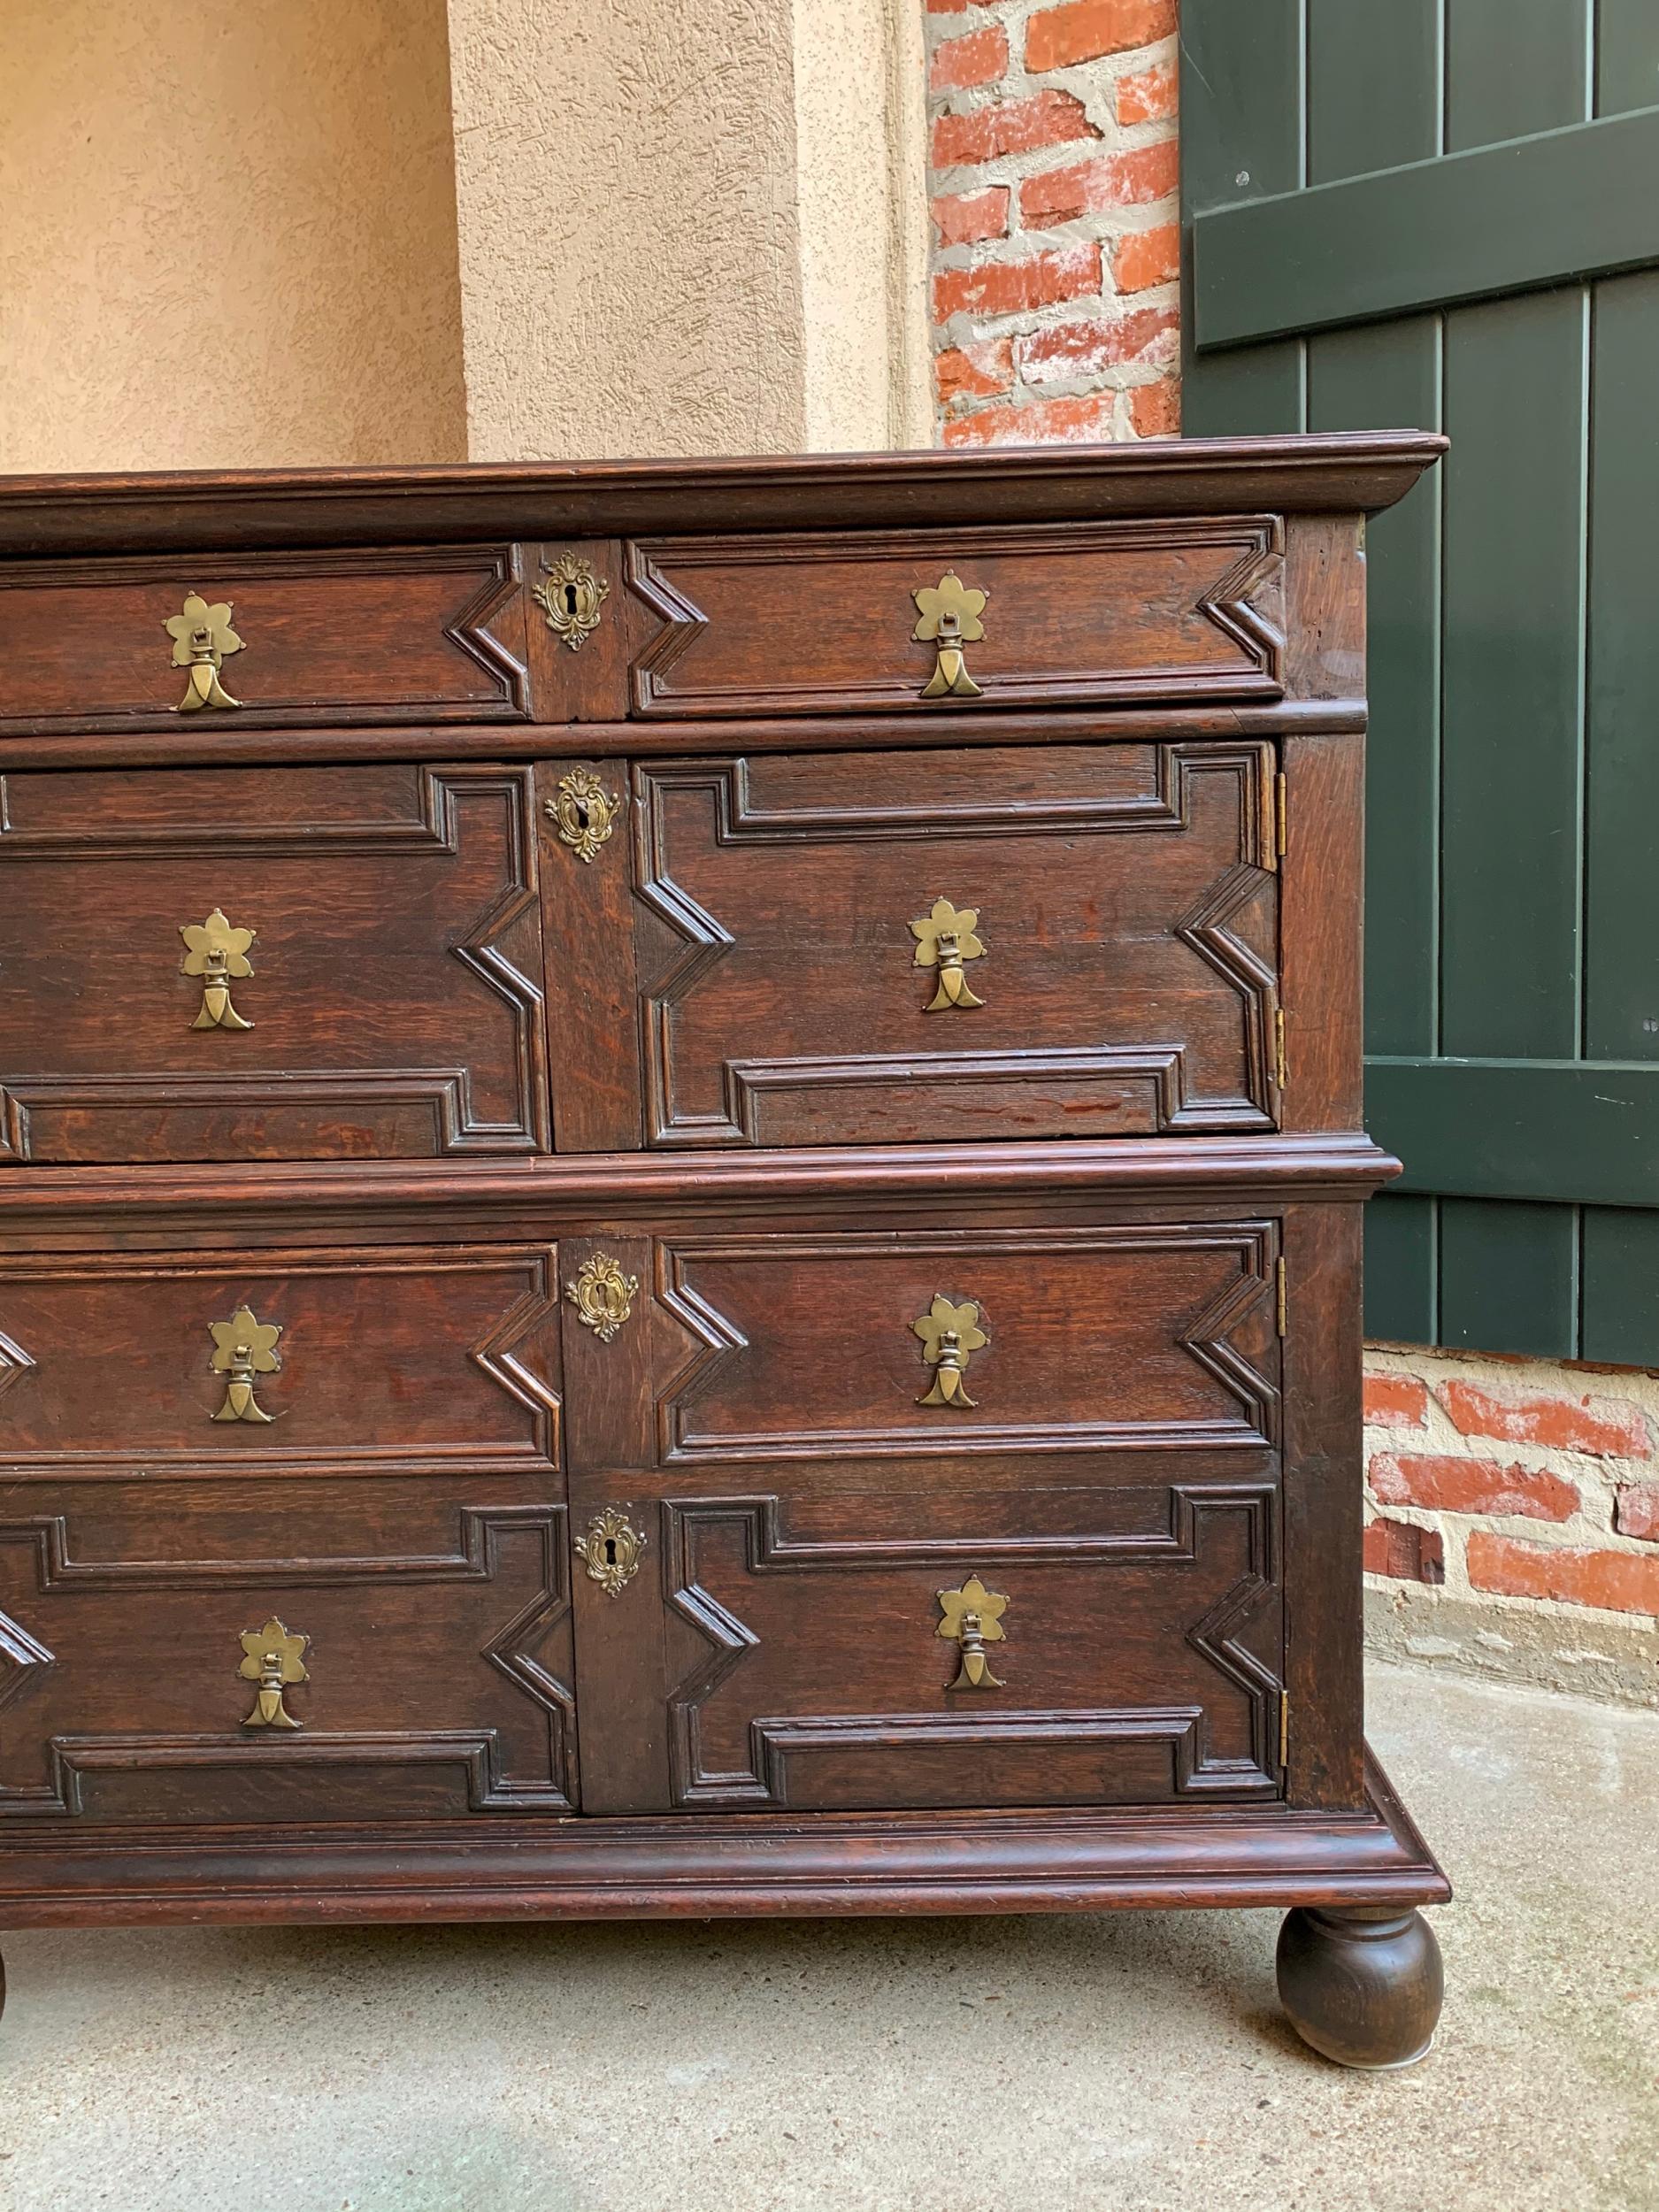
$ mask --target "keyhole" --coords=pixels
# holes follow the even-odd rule
[[[574,616],[580,611],[577,588],[573,583],[567,582],[562,587],[565,611],[571,616]]]
[[[618,1554],[615,1538],[606,1538],[605,1542],[605,1555],[606,1563],[613,1565],[617,1563]]]

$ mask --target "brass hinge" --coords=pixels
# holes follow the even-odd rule
[[[1288,1767],[1288,1724],[1289,1701],[1287,1689],[1281,1688],[1279,1694],[1279,1763],[1281,1770]]]
[[[1276,1324],[1278,1334],[1282,1340],[1287,1333],[1287,1271],[1286,1260],[1281,1256],[1276,1263]]]
[[[1281,1093],[1287,1087],[1287,1065],[1286,1032],[1286,1026],[1285,1010],[1280,1006],[1274,1012],[1275,1085]]]
[[[1281,770],[1274,776],[1275,849],[1277,856],[1282,857],[1287,851],[1287,810],[1286,773]]]

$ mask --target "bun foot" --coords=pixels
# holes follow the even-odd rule
[[[1408,2066],[1425,2055],[1432,2044],[1444,1995],[1440,1951],[1432,1930],[1417,1910],[1395,1907],[1380,1909],[1294,1909],[1286,1916],[1276,1949],[1278,1987],[1286,2012],[1302,2039],[1327,2058],[1352,2069],[1381,2070]]]

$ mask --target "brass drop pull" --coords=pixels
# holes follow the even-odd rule
[[[203,925],[180,926],[180,932],[187,949],[180,972],[203,981],[203,1004],[190,1027],[198,1030],[219,1027],[237,1031],[250,1031],[255,1025],[239,1015],[231,999],[231,983],[250,978],[255,972],[247,956],[257,933],[231,926],[222,910],[215,908]]]
[[[556,798],[544,801],[544,810],[555,823],[560,841],[572,850],[579,862],[591,863],[613,833],[623,806],[620,795],[607,793],[597,777],[587,769],[575,769],[558,780]]]
[[[297,1731],[303,1724],[288,1711],[283,1695],[287,1687],[310,1679],[303,1660],[310,1638],[288,1632],[274,1616],[257,1629],[243,1632],[240,1638],[244,1655],[237,1671],[242,1678],[258,1685],[253,1709],[242,1719],[242,1727]]]
[[[542,560],[543,580],[534,588],[533,596],[542,609],[547,627],[572,651],[579,650],[600,624],[602,606],[609,593],[609,582],[597,577],[590,565],[579,556],[566,554],[551,563]]]
[[[618,1262],[608,1255],[595,1253],[584,1262],[575,1279],[565,1285],[565,1296],[576,1308],[582,1325],[593,1330],[601,1342],[609,1344],[633,1313],[633,1300],[639,1291],[639,1279],[626,1274]]]
[[[925,1010],[931,1013],[954,1007],[967,1010],[980,1008],[984,1002],[968,986],[964,963],[983,957],[986,949],[978,933],[979,909],[958,910],[943,897],[935,901],[928,915],[908,925],[917,941],[914,965],[938,970],[938,983],[933,995]]]
[[[173,640],[172,664],[188,671],[186,691],[177,710],[181,713],[216,709],[237,709],[242,703],[227,693],[219,677],[223,660],[241,649],[243,642],[231,626],[232,605],[228,603],[208,603],[193,591],[185,597],[181,612],[166,619],[164,626]]]
[[[980,1307],[972,1300],[956,1303],[942,1293],[934,1296],[928,1312],[910,1324],[913,1332],[923,1342],[925,1357],[934,1371],[930,1389],[916,1402],[922,1406],[951,1406],[972,1410],[977,1403],[965,1392],[965,1371],[972,1354],[986,1347],[989,1339],[979,1324]]]
[[[609,1507],[591,1520],[586,1535],[575,1544],[589,1578],[601,1586],[606,1596],[618,1596],[635,1575],[648,1542],[645,1533],[634,1528],[623,1512]]]
[[[958,1642],[961,1656],[957,1675],[949,1686],[952,1690],[1000,1688],[1003,1683],[992,1673],[985,1647],[987,1643],[1006,1640],[1001,1618],[1009,1602],[1007,1596],[989,1591],[976,1574],[969,1577],[961,1587],[936,1594],[942,1617],[935,1632],[939,1637]]]
[[[936,657],[933,675],[919,695],[924,699],[980,698],[983,690],[967,672],[963,647],[983,639],[984,630],[980,618],[989,595],[985,590],[964,586],[954,571],[947,571],[936,587],[920,587],[911,593],[919,615],[912,634],[914,641],[934,643]]]
[[[282,1325],[260,1323],[245,1304],[238,1308],[229,1320],[208,1325],[215,1347],[210,1364],[212,1371],[227,1377],[226,1400],[211,1417],[215,1422],[242,1422],[268,1425],[275,1418],[258,1405],[255,1393],[255,1377],[280,1371],[281,1363],[274,1348]]]

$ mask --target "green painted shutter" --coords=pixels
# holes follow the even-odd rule
[[[1405,1179],[1370,1210],[1366,1323],[1372,1337],[1659,1366],[1659,5],[1634,0],[1181,0],[1185,426],[1190,435],[1422,426],[1450,434],[1450,457],[1370,533],[1371,691],[1367,848],[1367,1116],[1373,1134],[1406,1162]]]

